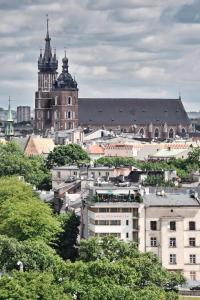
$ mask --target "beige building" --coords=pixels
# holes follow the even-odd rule
[[[92,192],[95,196],[92,201],[87,201],[83,213],[83,233],[84,237],[113,235],[125,241],[133,241],[138,243],[139,250],[146,252],[150,251],[158,255],[164,267],[171,271],[180,270],[186,278],[193,280],[200,280],[200,204],[199,200],[187,194],[169,194],[159,193],[159,195],[147,193],[143,195],[143,203],[138,203],[137,198],[134,198],[137,193],[137,189],[133,187],[125,188],[121,189],[113,186],[114,187],[94,187]]]

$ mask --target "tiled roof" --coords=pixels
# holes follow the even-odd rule
[[[51,152],[54,149],[55,145],[53,141],[53,139],[49,138],[45,138],[34,136],[30,136],[27,142],[24,153],[29,156],[34,155],[38,155],[47,154]]]
[[[90,145],[88,149],[89,154],[104,154],[104,150],[101,146],[97,145]]]

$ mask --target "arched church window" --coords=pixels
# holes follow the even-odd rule
[[[174,130],[171,128],[169,131],[169,138],[172,139],[174,138]]]
[[[144,128],[141,128],[139,132],[139,134],[142,138],[144,135]]]
[[[72,113],[73,112],[69,111],[67,113],[67,119],[71,119],[72,117]]]
[[[154,133],[154,137],[157,138],[159,138],[159,130],[160,129],[156,128]]]
[[[70,95],[67,100],[67,104],[70,105],[72,105],[72,97]]]

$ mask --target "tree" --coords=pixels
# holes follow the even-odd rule
[[[71,144],[67,145],[61,145],[57,147],[52,151],[49,154],[46,161],[46,166],[47,164],[48,169],[51,169],[54,165],[61,166],[68,164],[71,164],[85,162],[89,162],[90,159],[87,153],[80,145],[74,144]]]
[[[72,297],[67,295],[62,285],[57,283],[54,278],[53,274],[45,272],[44,273],[38,272],[18,272],[16,271],[9,276],[5,275],[0,278],[0,300],[10,299],[15,300],[34,300],[38,299],[43,300],[61,300],[59,299],[68,300],[73,299]]]
[[[44,241],[38,240],[28,240],[20,242],[14,238],[10,238],[4,235],[0,235],[0,270],[7,271],[5,272],[10,272],[17,269],[17,262],[20,260],[23,264],[24,271],[32,271],[30,270],[39,271],[48,271],[58,275],[58,270],[60,270],[64,264],[63,260],[57,255],[54,249],[47,245]]]
[[[56,249],[59,255],[64,259],[69,259],[74,262],[78,255],[77,242],[77,238],[79,233],[80,217],[76,216],[74,212],[69,212],[66,214],[62,214],[58,216],[58,219],[61,224],[61,226],[63,230],[58,236],[57,240],[55,241],[56,247]]]
[[[40,157],[29,157],[25,156],[17,144],[12,141],[5,144],[0,144],[0,177],[5,176],[19,175],[24,177],[25,181],[34,185],[38,188],[50,189],[51,187],[50,173],[46,167],[45,163],[44,158]]]
[[[55,239],[55,237],[58,233],[62,231],[59,221],[55,217],[51,208],[45,203],[40,200],[33,192],[31,187],[20,181],[16,178],[7,178],[5,179],[0,179],[0,234],[5,234],[10,237],[13,237],[19,240],[25,240],[31,238],[38,238],[43,240],[48,243]]]

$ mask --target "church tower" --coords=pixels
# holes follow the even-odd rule
[[[72,129],[78,127],[78,91],[76,79],[71,76],[69,72],[68,59],[66,56],[66,50],[65,55],[62,61],[62,71],[57,80],[55,81],[52,94],[53,98],[52,124],[55,130],[67,130]]]
[[[45,47],[43,55],[40,49],[40,55],[38,61],[38,89],[35,96],[35,128],[37,132],[43,133],[51,127],[52,111],[52,97],[51,93],[52,91],[53,85],[57,77],[58,61],[56,55],[56,50],[52,55],[51,40],[49,33],[49,21],[47,17],[47,31],[45,41]]]

